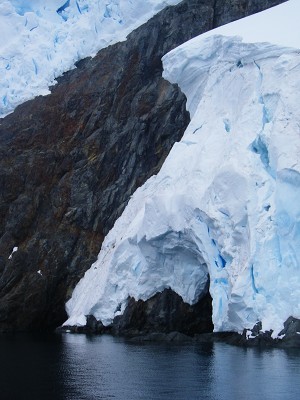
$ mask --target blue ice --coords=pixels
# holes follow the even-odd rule
[[[70,5],[70,0],[67,0],[63,5],[56,10],[57,14],[61,16],[64,21],[67,21],[68,18],[65,12],[66,8],[68,8]]]
[[[111,18],[111,11],[109,7],[108,6],[107,4],[106,6],[104,14],[104,17],[107,18]]]
[[[231,131],[231,127],[230,123],[228,119],[223,119],[224,126],[227,133],[229,133]]]
[[[216,278],[214,281],[215,284],[219,284],[228,285],[228,279],[226,278]]]
[[[34,70],[36,75],[38,74],[38,67],[36,62],[33,58],[32,61],[34,66]]]
[[[219,268],[223,268],[221,269],[225,268],[226,264],[226,262],[224,258],[219,254],[218,257],[218,259],[215,259],[215,265]]]
[[[255,283],[254,273],[254,269],[253,265],[251,265],[250,272],[251,282],[253,291],[256,293],[258,293],[258,290]]]
[[[28,1],[24,0],[25,1],[19,0],[11,0],[12,5],[14,6],[17,13],[18,14],[22,16],[25,16],[23,15],[27,12],[33,11],[32,10]]]

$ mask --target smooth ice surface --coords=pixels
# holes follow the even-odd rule
[[[238,20],[202,34],[202,39],[217,34],[227,36],[241,36],[246,43],[269,42],[279,45],[299,48],[300,28],[300,4],[299,0],[290,0],[284,3],[243,19]]]
[[[300,319],[300,202],[300,50],[264,43],[243,43],[239,37],[214,36],[195,38],[169,53],[163,59],[165,79],[178,83],[187,96],[187,103],[192,119],[181,141],[175,144],[158,175],[151,178],[135,192],[122,215],[105,239],[98,259],[77,286],[67,306],[69,318],[66,324],[85,324],[85,315],[92,314],[107,324],[125,308],[128,295],[140,299],[146,299],[167,287],[172,287],[187,303],[197,302],[210,276],[210,290],[213,300],[213,320],[215,331],[230,330],[241,331],[245,328],[252,328],[257,321],[262,321],[263,330],[273,329],[275,337],[283,327],[283,322],[291,315]]]
[[[0,49],[0,117],[3,117],[14,110],[17,105],[38,95],[49,94],[49,85],[54,85],[56,77],[60,76],[64,72],[74,67],[74,63],[80,59],[93,55],[102,48],[119,41],[125,40],[128,34],[166,6],[177,4],[181,0],[56,0],[0,0],[0,34],[1,38]]]

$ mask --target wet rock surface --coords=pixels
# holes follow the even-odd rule
[[[127,307],[122,315],[115,317],[111,329],[112,333],[116,335],[134,336],[137,335],[146,335],[157,332],[167,334],[174,331],[187,335],[192,336],[196,333],[203,333],[213,331],[212,316],[212,302],[209,292],[195,304],[191,305],[184,303],[180,296],[170,289],[165,289],[164,291],[155,295],[146,301],[138,300],[138,301],[130,297]]]
[[[128,40],[100,51],[96,57],[78,62],[76,69],[65,74],[52,89],[51,95],[36,98],[18,107],[15,112],[0,120],[0,331],[40,330],[51,329],[61,324],[66,318],[64,305],[76,284],[90,266],[95,261],[104,237],[121,213],[134,190],[159,170],[174,142],[180,139],[189,121],[189,116],[185,109],[185,98],[177,87],[166,82],[161,76],[162,70],[161,57],[173,48],[199,34],[219,25],[282,2],[278,1],[234,1],[190,0],[166,9],[128,36]],[[12,254],[14,246],[17,250]]]
[[[279,333],[278,338],[272,338],[273,331],[266,331],[264,332],[261,330],[262,326],[260,322],[256,324],[250,332],[245,330],[243,333],[241,340],[241,344],[245,343],[249,346],[256,346],[258,345],[264,347],[268,346],[289,347],[300,347],[300,320],[290,316],[284,324],[283,330]]]
[[[58,332],[62,333],[66,332],[92,334],[111,334],[119,336],[124,336],[128,341],[139,344],[156,342],[160,343],[187,344],[201,344],[224,343],[231,345],[242,347],[254,347],[262,349],[274,348],[293,349],[300,349],[300,320],[292,317],[288,318],[284,325],[284,329],[282,330],[277,338],[272,338],[272,331],[262,331],[260,322],[255,325],[252,330],[246,330],[241,334],[234,332],[211,332],[212,327],[206,309],[201,318],[201,321],[197,327],[194,320],[192,325],[194,329],[189,329],[189,322],[186,315],[182,315],[182,321],[185,320],[185,326],[174,323],[170,325],[170,314],[166,317],[165,324],[162,324],[162,319],[155,325],[152,317],[145,326],[145,318],[141,317],[141,321],[128,320],[128,315],[123,317],[123,327],[120,323],[117,318],[112,325],[106,327],[92,316],[87,316],[87,325],[79,327],[75,326],[66,326],[58,329]],[[144,313],[151,308],[153,298],[143,303]],[[177,321],[180,319],[180,311],[176,310],[177,316],[175,317]],[[201,306],[205,308],[205,303],[210,300],[206,299]],[[154,319],[159,320],[159,313]],[[197,315],[196,320],[200,320],[199,315]],[[156,294],[156,301],[160,298]],[[172,296],[177,296],[173,291]],[[134,314],[132,311],[127,314]],[[195,309],[197,311],[198,304]]]
[[[87,322],[85,326],[64,326],[58,330],[62,332],[85,333],[93,333],[98,334],[109,333],[116,336],[137,337],[141,340],[150,341],[154,340],[159,341],[164,339],[172,341],[179,341],[186,336],[191,337],[197,333],[211,332],[213,328],[212,319],[212,302],[211,297],[207,290],[197,303],[192,305],[183,302],[182,298],[171,289],[167,289],[156,294],[146,301],[129,298],[126,309],[123,314],[115,317],[113,321],[109,326],[105,326],[92,315],[87,315]],[[177,332],[179,335],[168,335],[173,332]]]
[[[285,348],[300,348],[300,320],[290,316],[284,324],[284,329],[279,333],[278,337],[272,338],[272,331],[262,331],[262,325],[260,321],[254,326],[252,330],[246,330],[241,334],[234,332],[224,332],[195,335],[194,340],[201,343],[224,342],[228,344],[244,347],[253,347],[268,348],[272,347]]]

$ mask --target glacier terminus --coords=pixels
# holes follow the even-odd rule
[[[244,43],[241,38],[214,35],[206,38],[198,37],[173,50],[163,58],[165,80],[178,84],[187,97],[187,106],[191,116],[191,121],[181,141],[175,144],[160,171],[135,192],[122,215],[104,240],[98,259],[77,286],[67,306],[69,318],[65,325],[85,325],[87,315],[93,315],[105,324],[111,323],[114,317],[125,310],[128,297],[145,300],[166,288],[170,288],[180,295],[184,301],[193,305],[209,289],[213,302],[213,322],[215,331],[232,331],[241,332],[261,321],[263,330],[273,330],[273,337],[277,337],[288,317],[300,318],[300,258],[298,250],[300,245],[300,114],[298,105],[300,101],[300,50],[267,43]]]
[[[300,347],[300,202],[300,47],[299,0],[145,0],[31,0],[1,0],[0,5],[0,71],[0,332],[46,330],[104,333],[135,337],[147,341],[153,335],[171,341],[224,341],[248,346],[264,344],[282,347]]]

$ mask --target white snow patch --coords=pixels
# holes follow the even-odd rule
[[[77,315],[73,315],[75,316],[69,318],[63,325],[64,326],[85,326],[87,321],[85,315],[81,314]]]
[[[253,339],[257,336],[253,335],[251,330],[246,330],[246,340]]]
[[[12,259],[13,252],[14,253],[18,251],[18,247],[13,247],[13,249],[9,257],[8,258],[8,259]]]
[[[300,4],[299,0],[290,0],[286,2],[258,13],[222,26],[207,32],[201,35],[202,39],[215,35],[232,36],[242,36],[243,42],[248,43],[268,42],[270,43],[288,47],[300,48],[300,26],[299,22],[300,8]]]

